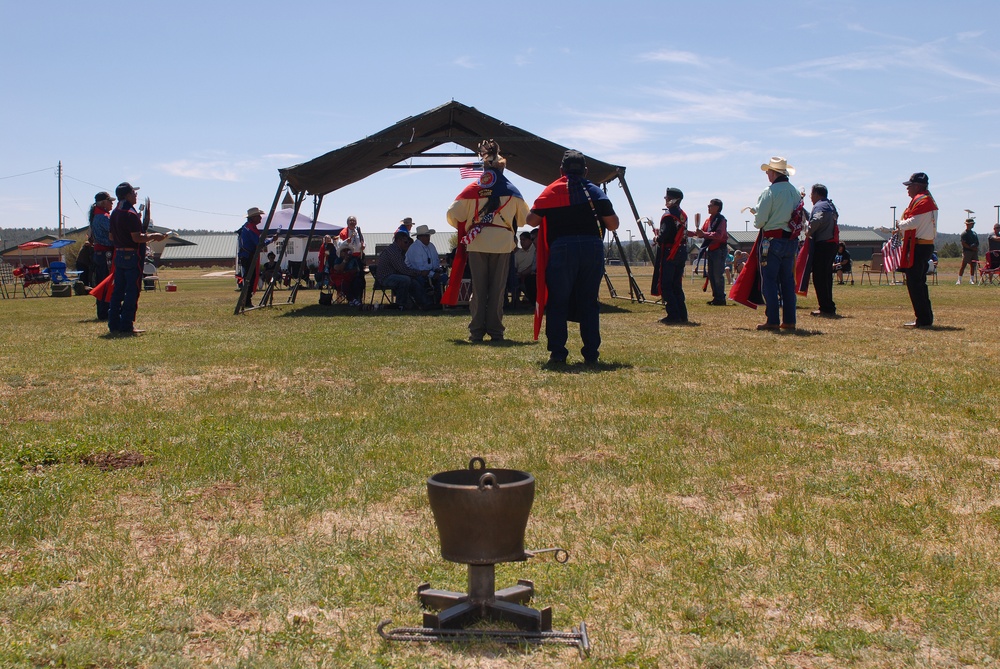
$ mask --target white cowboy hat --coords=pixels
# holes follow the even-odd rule
[[[761,170],[764,171],[772,170],[790,177],[795,174],[795,168],[787,164],[787,160],[782,157],[771,157],[770,162],[766,164],[761,164]]]
[[[436,231],[433,229],[428,228],[428,226],[422,224],[416,227],[416,231],[411,234],[415,237],[423,235],[433,235]]]
[[[263,217],[265,212],[257,207],[253,207],[247,210],[247,218],[251,218],[259,215]]]

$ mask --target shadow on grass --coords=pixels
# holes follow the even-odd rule
[[[939,325],[930,325],[932,326],[914,328],[906,327],[907,330],[929,331],[952,332],[963,332],[966,328],[957,326]]]
[[[348,317],[368,318],[417,317],[423,318],[432,317],[448,317],[461,316],[468,317],[468,311],[449,309],[443,310],[439,309],[426,311],[414,310],[401,311],[394,308],[386,308],[374,310],[364,310],[358,307],[352,307],[346,304],[326,305],[313,304],[290,311],[286,311],[281,314],[281,318],[298,318],[302,317],[313,318]]]
[[[819,330],[815,330],[798,327],[794,330],[775,330],[759,331],[754,327],[738,327],[733,330],[748,332],[755,332],[776,337],[801,337],[820,336],[826,334]]]
[[[583,362],[571,363],[566,362],[560,363],[555,363],[547,361],[540,364],[540,368],[544,371],[554,372],[568,374],[581,374],[598,373],[616,371],[622,369],[631,369],[633,365],[626,363],[599,360],[597,363],[587,363]]]
[[[631,313],[631,310],[626,308],[621,307],[601,301],[599,310],[601,314],[630,313]],[[652,304],[648,300],[647,303]],[[626,298],[618,298],[621,299],[628,299]]]
[[[521,341],[509,339],[504,339],[500,341],[495,341],[487,339],[480,341],[474,342],[467,339],[456,339],[449,340],[457,346],[475,346],[479,347],[483,346],[497,348],[512,348],[538,345],[536,341]]]

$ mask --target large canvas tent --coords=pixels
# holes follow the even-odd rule
[[[318,216],[323,196],[361,180],[383,169],[442,168],[459,169],[459,164],[408,164],[414,158],[475,158],[478,145],[484,139],[495,139],[501,146],[511,172],[542,185],[547,185],[558,175],[562,157],[567,148],[485,114],[474,108],[454,101],[405,119],[375,134],[301,164],[279,170],[280,182],[261,239],[270,229],[280,197],[287,186],[295,195],[293,221],[306,195],[312,195],[314,200],[314,221]],[[621,184],[636,220],[640,218],[625,181],[625,167],[610,164],[587,155],[588,179],[602,186],[616,179]],[[468,149],[469,153],[433,153],[433,149],[445,144],[454,144]],[[627,265],[631,299],[643,301],[642,294]],[[249,285],[245,285],[237,304],[236,314],[248,307]],[[652,251],[644,229],[638,226],[651,258]],[[259,304],[267,304],[271,294],[266,289]],[[625,257],[616,234],[612,233],[614,241],[619,246],[620,256]],[[293,288],[288,301],[294,302],[296,292]],[[608,285],[615,296],[615,290],[608,279]]]

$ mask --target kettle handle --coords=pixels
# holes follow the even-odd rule
[[[479,482],[479,491],[485,491],[487,487],[493,488],[497,488],[497,483],[496,476],[491,472],[486,472],[480,477]]]

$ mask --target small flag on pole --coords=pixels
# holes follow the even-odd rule
[[[460,167],[460,178],[465,179],[479,179],[483,172],[483,167],[482,163],[470,163]]]
[[[884,257],[884,267],[887,273],[891,273],[896,271],[900,264],[901,258],[902,243],[898,234],[894,234],[890,239],[885,242],[882,249]]]

